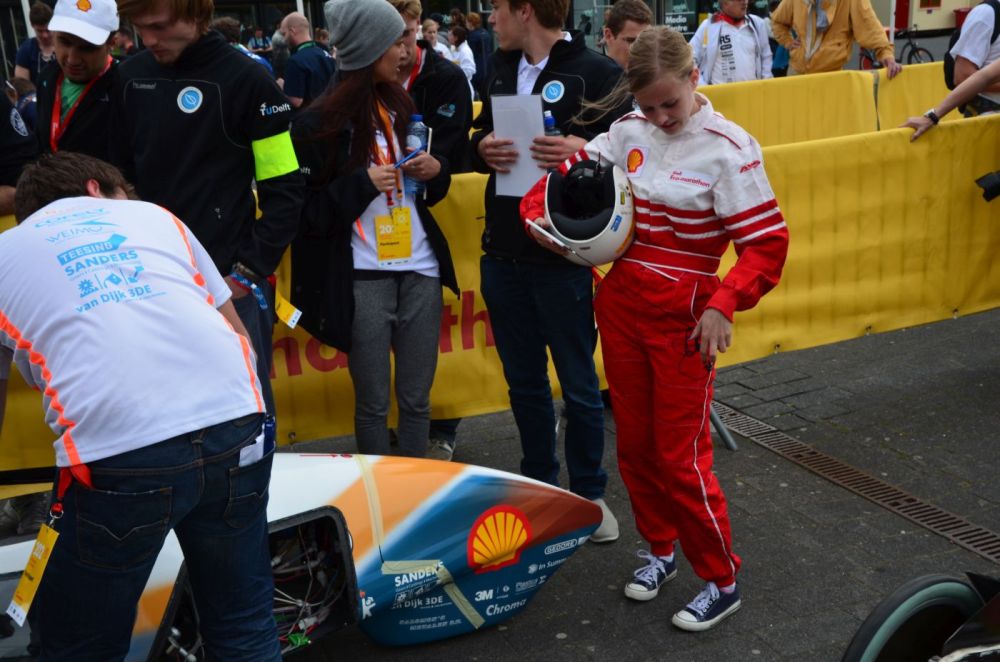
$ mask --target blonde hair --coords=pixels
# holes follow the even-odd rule
[[[437,21],[428,18],[424,20],[421,26],[422,30],[425,32],[429,29],[440,30],[440,26]]]
[[[628,68],[616,87],[605,97],[594,102],[584,101],[581,105],[581,110],[573,120],[579,124],[590,124],[599,120],[615,109],[623,105],[635,92],[648,86],[664,76],[671,75],[683,80],[690,76],[695,66],[691,47],[680,32],[665,26],[648,27],[641,32],[629,49]],[[583,119],[585,112],[588,117]]]
[[[422,6],[420,0],[387,0],[405,19],[415,19],[419,20],[422,12]]]

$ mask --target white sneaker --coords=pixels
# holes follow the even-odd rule
[[[619,525],[615,517],[603,498],[598,498],[590,500],[594,503],[600,506],[603,516],[600,526],[591,534],[590,539],[592,542],[599,543],[611,542],[616,540],[620,537]]]
[[[445,440],[435,439],[431,439],[425,457],[429,459],[433,459],[447,462],[452,460],[454,451],[454,442],[450,442]]]

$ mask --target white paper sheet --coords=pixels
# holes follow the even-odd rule
[[[540,95],[503,95],[492,97],[492,111],[495,137],[514,141],[513,147],[519,154],[517,162],[511,166],[509,173],[497,173],[496,188],[497,195],[521,197],[546,173],[531,156],[530,148],[535,137],[544,135],[543,113]]]

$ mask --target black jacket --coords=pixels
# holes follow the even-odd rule
[[[338,140],[336,153],[328,153],[326,144],[313,139],[317,123],[317,114],[306,111],[293,123],[293,141],[307,184],[300,233],[292,245],[292,269],[291,302],[303,313],[298,324],[322,342],[348,353],[351,347],[351,330],[354,313],[354,268],[351,235],[354,222],[380,193],[374,186],[364,167],[347,169],[351,137],[350,131],[344,131]],[[440,175],[427,182],[427,200],[416,200],[419,217],[439,265],[441,282],[458,296],[459,292],[453,264],[446,238],[428,208],[443,199],[450,185],[450,173],[443,166]]]
[[[118,76],[117,63],[113,61],[109,69],[96,81],[88,92],[80,99],[79,104],[57,144],[58,150],[83,153],[106,161],[110,160],[109,149],[114,138],[111,129],[111,93]],[[42,70],[37,88],[37,109],[36,134],[40,153],[51,153],[50,134],[57,84],[62,71],[56,62],[51,62]]]
[[[538,263],[568,264],[564,258],[538,245],[525,232],[519,214],[520,197],[496,196],[496,177],[477,152],[479,142],[493,131],[491,96],[517,94],[517,69],[523,52],[497,50],[491,58],[492,72],[486,83],[482,111],[473,124],[476,130],[471,139],[472,165],[477,172],[489,173],[485,199],[486,225],[482,240],[483,251],[489,255]],[[580,100],[596,101],[610,93],[619,81],[623,71],[613,60],[587,48],[581,33],[574,32],[571,41],[558,41],[552,47],[549,58],[533,89],[533,94],[539,94],[551,83],[556,82],[556,101],[548,102],[543,94],[543,110],[551,111],[563,135],[575,135],[589,140],[608,130],[613,121],[631,110],[630,101],[592,124],[580,125],[569,122],[580,110]],[[529,154],[519,158],[530,158]]]
[[[409,91],[419,112],[423,115],[423,122],[433,130],[431,149],[432,154],[440,160],[444,156],[451,174],[469,171],[468,154],[469,135],[472,124],[472,104],[465,75],[457,65],[444,59],[434,51],[426,41],[420,40],[419,44],[424,54],[425,62]]]
[[[288,134],[292,108],[265,68],[231,47],[219,33],[211,31],[187,48],[172,67],[158,64],[150,51],[143,51],[121,64],[113,96],[113,124],[120,138],[112,144],[112,159],[135,185],[141,198],[164,206],[185,222],[209,253],[221,273],[227,274],[237,259],[260,275],[272,274],[297,230],[304,183],[298,167]],[[261,218],[255,222],[255,203],[251,182],[256,178]]]
[[[36,158],[37,146],[22,118],[12,105],[6,95],[0,95],[0,186],[15,186],[23,167]]]

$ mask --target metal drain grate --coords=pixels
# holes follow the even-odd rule
[[[733,431],[826,479],[855,493],[995,563],[1000,564],[1000,534],[971,523],[960,517],[926,502],[896,487],[815,449],[763,422],[716,402],[713,406],[723,423]]]

